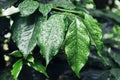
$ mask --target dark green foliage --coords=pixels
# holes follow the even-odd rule
[[[51,72],[48,71],[49,66],[54,63],[56,56],[60,55],[62,56],[61,60],[66,60],[65,63],[72,71],[68,72],[67,74],[71,73],[77,77],[82,80],[105,80],[109,79],[114,80],[118,80],[120,79],[119,75],[120,65],[120,53],[119,55],[120,47],[119,45],[120,43],[119,35],[120,31],[119,25],[120,21],[119,16],[119,11],[116,13],[118,13],[116,16],[115,12],[107,11],[102,11],[99,9],[104,9],[108,6],[110,7],[109,10],[111,10],[114,6],[114,0],[111,0],[113,2],[111,3],[108,2],[109,0],[101,0],[102,6],[98,4],[100,2],[96,0],[19,0],[21,1],[15,0],[13,1],[11,0],[7,2],[7,0],[1,0],[0,3],[0,12],[1,10],[0,19],[0,50],[2,54],[0,58],[4,61],[3,65],[5,68],[4,54],[6,58],[6,54],[11,60],[15,58],[15,60],[11,61],[9,65],[13,64],[12,68],[11,73],[14,79],[17,80],[20,73],[22,69],[24,66],[28,66],[36,71],[41,73],[47,78],[51,80]],[[19,13],[17,10],[17,13],[6,16],[4,15],[5,11],[1,9],[3,9],[7,8],[12,5],[15,6],[19,9]],[[104,22],[108,22],[107,21],[114,25],[106,33],[106,27],[104,30],[104,25],[99,24],[101,23],[104,24]],[[10,49],[9,43],[11,40],[17,50],[12,49],[12,54],[9,50],[9,47]],[[94,9],[87,9],[87,7],[90,3],[91,4],[99,10]],[[70,79],[64,75],[62,75],[58,77],[61,80],[66,79],[64,80]],[[7,33],[11,33],[11,36],[7,37],[6,36]],[[5,44],[9,44],[7,48]],[[52,69],[56,68],[52,65]],[[61,74],[65,74],[62,72],[58,73]],[[5,49],[7,54],[4,53]],[[57,73],[56,69],[54,73]],[[72,80],[74,76],[71,76]],[[4,7],[3,3],[5,3]],[[63,66],[59,64],[61,67]],[[98,18],[99,22],[97,20]],[[7,51],[8,48],[8,52]]]

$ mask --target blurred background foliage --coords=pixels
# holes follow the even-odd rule
[[[77,78],[68,65],[67,61],[65,59],[65,55],[62,54],[62,49],[59,53],[50,63],[48,67],[47,71],[50,76],[50,79],[48,80],[120,80],[120,0],[71,0],[77,8],[75,9],[82,10],[89,13],[101,23],[101,25],[100,25],[103,32],[104,42],[103,56],[104,56],[108,63],[107,65],[103,63],[102,62],[96,53],[96,51],[92,45],[91,48],[91,52],[89,56],[89,59],[87,63],[82,70],[80,74],[81,74],[81,78],[79,79]],[[18,5],[22,0],[0,0],[0,80],[13,80],[13,79],[10,73],[11,66],[16,60],[16,58],[12,56],[8,55],[13,51],[17,49],[17,48],[11,39],[11,33],[10,29],[12,22],[12,20],[16,19],[19,14],[17,9],[11,11],[13,11],[14,12],[8,11],[7,13],[9,14],[5,14],[6,8],[7,10],[10,6],[14,5],[14,7],[17,7]],[[24,66],[21,73],[20,72],[19,80],[27,80],[25,79],[32,80],[47,80],[44,75],[24,65]],[[49,0],[36,0],[45,3],[51,1]],[[33,55],[37,58],[40,58],[44,63],[44,61],[41,57],[37,57],[38,55],[39,54],[35,54]],[[35,53],[39,51],[37,46],[33,52]],[[54,65],[54,69],[53,67]]]

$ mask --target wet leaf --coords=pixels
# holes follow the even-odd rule
[[[40,51],[40,52],[44,57],[46,61],[46,65],[48,65],[49,61],[53,58],[52,57],[56,55],[60,47],[61,46],[64,39],[65,24],[64,21],[64,15],[61,15],[57,14],[52,16],[46,21],[44,22],[40,25],[41,29],[40,27],[40,32],[38,36],[38,45],[39,45],[41,50]]]
[[[76,16],[74,21],[73,19],[73,21],[70,25],[68,31],[66,35],[65,49],[66,55],[67,53],[67,58],[68,62],[72,69],[76,74],[79,78],[79,73],[82,68],[85,64],[88,58],[89,52],[89,47],[90,43],[89,45],[90,40],[88,34],[86,30],[86,28],[82,21],[80,21]]]
[[[34,63],[34,57],[32,55],[28,55],[27,60],[28,61],[32,63]]]
[[[102,55],[101,55],[103,47],[103,41],[102,30],[99,28],[97,20],[96,20],[91,16],[87,14],[84,14],[85,17],[84,22],[86,26],[88,33],[89,36],[91,41],[91,45],[93,45],[97,48],[97,52],[100,57],[101,57],[104,62],[105,62],[105,61]]]
[[[46,4],[44,4],[40,3],[39,7],[39,11],[45,16],[49,13],[54,6],[54,5],[50,3]]]
[[[34,22],[33,20],[32,22],[33,18],[28,18],[30,17],[26,18],[22,18],[18,19],[13,25],[12,28],[13,34],[12,38],[13,40],[17,45],[19,49],[22,53],[25,58],[29,55],[27,54],[31,54],[30,53],[34,48],[36,45],[36,41],[37,43],[36,38],[38,32],[37,27],[39,26],[35,26]]]
[[[31,67],[37,71],[44,74],[47,78],[48,76],[46,72],[46,69],[42,64],[40,61],[35,61],[35,63],[34,64],[29,62],[29,63],[26,64]]]
[[[67,9],[74,9],[75,7],[71,1],[69,0],[53,0],[52,3],[57,7],[61,7]]]
[[[39,3],[35,1],[31,0],[24,0],[23,2],[19,4],[18,8],[20,9],[20,12],[22,16],[27,16],[35,12],[35,10],[39,7]]]
[[[10,53],[11,56],[18,57],[22,57],[22,53],[18,50],[15,50],[17,51],[12,51],[14,52]]]

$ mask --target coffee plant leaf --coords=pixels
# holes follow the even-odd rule
[[[35,10],[39,7],[39,3],[37,1],[29,0],[25,0],[21,3],[20,3],[18,7],[22,16],[28,16],[35,12]]]
[[[39,11],[45,16],[50,12],[53,7],[54,9],[54,5],[50,3],[46,4],[44,4],[40,3],[39,6]]]
[[[37,71],[44,74],[47,78],[48,76],[46,72],[46,67],[44,67],[42,63],[40,61],[36,61],[33,63],[29,62],[26,64],[30,67],[31,67]]]
[[[8,55],[12,56],[17,57],[22,57],[22,53],[18,50],[14,51]]]
[[[69,0],[53,0],[52,3],[57,7],[61,7],[67,9],[75,9],[75,7],[71,1]]]
[[[21,58],[20,60],[19,60],[13,65],[13,69],[11,70],[11,74],[12,74],[14,79],[17,80],[17,78],[22,68],[23,64],[23,62]]]
[[[21,18],[16,21],[15,22],[12,27],[12,33],[13,31],[12,36],[13,41],[16,43],[16,44],[19,49],[22,53],[25,58],[27,58],[28,54],[30,54],[30,53],[34,48],[36,46],[37,38],[38,28],[36,28],[40,26],[36,26],[36,25],[33,20],[33,18],[24,17],[22,18]]]
[[[46,65],[48,65],[48,64],[52,58],[52,57],[56,55],[58,51],[61,46],[64,39],[65,30],[64,15],[54,14],[56,15],[53,15],[47,20],[40,25],[40,28],[38,38],[38,44],[41,50],[40,51],[40,52],[44,57],[46,61]]]
[[[100,28],[98,23],[96,19],[95,19],[90,15],[85,13],[84,15],[85,19],[84,18],[84,23],[86,26],[88,33],[89,36],[91,41],[91,45],[94,45],[96,47],[98,55],[105,61],[102,55],[101,55],[103,47],[103,37],[102,30]]]
[[[90,40],[85,26],[81,20],[76,17],[75,18],[70,25],[68,29],[68,31],[66,35],[65,46],[65,51],[67,56],[67,60],[72,69],[76,74],[79,78],[79,73],[82,68],[85,64],[88,58],[89,52],[89,47],[90,43],[89,45]]]

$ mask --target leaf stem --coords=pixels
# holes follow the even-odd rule
[[[53,9],[61,11],[66,12],[77,14],[82,15],[82,17],[84,13],[79,11],[70,10],[59,8],[53,8]]]

